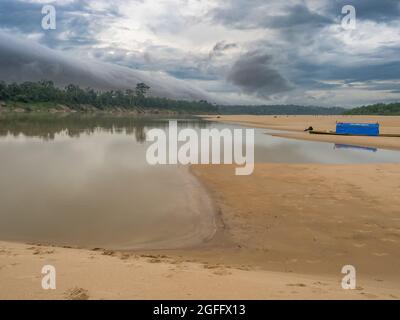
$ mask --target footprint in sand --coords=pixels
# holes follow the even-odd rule
[[[56,251],[53,249],[48,249],[40,247],[30,247],[26,249],[29,250],[33,250],[33,253],[31,254],[35,255],[50,254],[52,254]]]
[[[314,285],[327,286],[330,284],[326,283],[323,282],[318,281],[313,283]]]
[[[0,255],[10,255],[11,253],[11,251],[3,249],[0,249]]]
[[[296,284],[287,284],[287,286],[296,287],[306,287],[306,285],[302,283],[298,283]]]
[[[206,269],[209,269],[214,270],[213,273],[213,274],[222,276],[224,275],[228,275],[232,274],[231,272],[226,269],[226,267],[218,265],[211,265],[205,264],[202,266]]]
[[[102,254],[101,252],[102,255],[111,256],[115,256],[116,252],[112,250],[103,250]]]
[[[54,250],[53,250],[38,249],[34,251],[33,254],[34,255],[52,254],[54,253]]]
[[[232,274],[231,272],[225,269],[221,269],[214,271],[213,274],[221,276],[224,276]]]
[[[217,269],[221,267],[218,265],[211,265],[205,264],[202,266],[206,269]]]
[[[73,300],[87,300],[89,299],[89,295],[88,290],[82,288],[74,287],[75,288],[68,289],[65,293],[65,295],[66,299]]]
[[[250,266],[242,265],[238,267],[235,268],[243,271],[250,271],[251,269],[251,267]]]
[[[127,253],[122,253],[120,257],[121,260],[128,260],[131,256],[131,254]]]
[[[360,294],[368,298],[369,299],[375,299],[379,298],[379,296],[372,294],[363,292],[361,293]]]

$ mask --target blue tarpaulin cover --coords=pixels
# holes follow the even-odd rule
[[[343,123],[341,122],[336,124],[336,133],[339,134],[359,135],[378,136],[379,134],[379,125],[378,123],[374,124],[366,123]]]

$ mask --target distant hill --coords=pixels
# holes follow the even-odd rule
[[[347,110],[339,107],[324,107],[310,106],[288,105],[264,105],[262,106],[218,106],[219,113],[229,115],[235,114],[268,115],[337,115],[342,114]]]
[[[344,114],[349,115],[400,115],[400,103],[384,104],[380,103],[382,104],[377,104],[359,107],[349,110],[345,111]]]

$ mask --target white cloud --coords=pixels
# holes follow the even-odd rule
[[[26,0],[17,2],[23,10],[22,4],[55,3],[61,21],[59,30],[51,34],[23,25],[25,21],[10,18],[0,21],[0,28],[24,33],[28,38],[65,51],[81,60],[96,59],[140,70],[156,72],[178,78],[177,82],[195,86],[229,103],[243,102],[254,103],[297,103],[325,105],[350,104],[379,99],[386,101],[400,98],[396,90],[396,71],[400,75],[400,20],[395,18],[393,0],[384,0],[378,11],[375,4],[360,3],[362,10],[357,11],[357,30],[343,30],[340,23],[342,1],[320,0],[251,0],[228,0],[224,1],[206,0],[113,0],[62,0],[56,1]],[[260,99],[260,92],[243,94],[240,89],[226,80],[236,62],[255,50],[271,57],[275,71],[290,83],[293,88],[290,92],[276,92],[265,87],[264,98]],[[217,43],[234,43],[232,49],[223,51],[216,55],[210,54]],[[382,73],[381,69],[390,71],[387,76],[391,83],[382,83]],[[2,2],[17,10],[16,6],[8,0]],[[381,21],[385,14],[389,15],[387,21]]]

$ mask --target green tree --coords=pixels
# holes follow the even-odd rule
[[[149,90],[150,90],[150,87],[144,83],[138,83],[136,86],[135,93],[136,91],[136,96],[140,98],[144,98]]]

